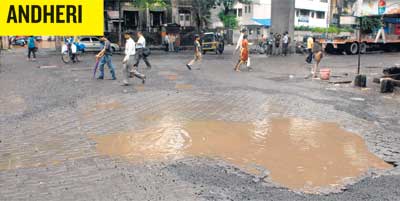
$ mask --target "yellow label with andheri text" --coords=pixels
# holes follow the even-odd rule
[[[104,31],[104,11],[103,0],[1,0],[0,11],[0,35],[6,36],[7,35],[50,35],[66,36],[89,35],[102,35]]]

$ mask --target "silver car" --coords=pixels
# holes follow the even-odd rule
[[[79,38],[79,42],[84,44],[85,46],[85,51],[100,51],[101,46],[100,41],[101,40],[97,37],[85,36],[86,37],[81,37]],[[120,51],[120,47],[118,44],[112,43],[111,44],[111,48],[112,52],[115,52]]]

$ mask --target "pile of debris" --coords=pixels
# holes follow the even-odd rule
[[[394,91],[394,87],[400,87],[400,67],[393,67],[389,68],[385,68],[383,71],[383,76],[379,78],[375,78],[373,82],[377,83],[381,85],[381,93],[391,93]]]

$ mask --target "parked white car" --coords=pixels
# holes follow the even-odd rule
[[[84,36],[86,37],[81,37],[79,38],[79,42],[84,44],[86,46],[85,51],[100,51],[101,43],[100,45],[100,40],[98,37]],[[111,43],[111,48],[112,52],[116,52],[121,50],[119,45],[114,43]]]

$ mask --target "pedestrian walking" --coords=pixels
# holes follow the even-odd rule
[[[170,34],[169,39],[169,52],[174,52],[175,50],[174,46],[175,44],[175,40],[176,38],[174,34]]]
[[[283,56],[287,56],[289,44],[290,44],[290,38],[288,34],[288,32],[285,32],[282,40]]]
[[[274,55],[278,55],[276,56],[280,55],[281,51],[281,36],[280,34],[276,34],[274,40],[274,44],[275,42],[274,47]]]
[[[169,50],[169,42],[170,44],[169,40],[170,42],[169,35],[170,34],[166,34],[164,39],[165,51],[168,52]]]
[[[274,34],[271,32],[267,40],[267,49],[268,47],[267,51],[267,55],[272,55],[273,53],[274,38]]]
[[[240,72],[240,69],[241,65],[248,62],[249,57],[248,44],[247,35],[244,35],[243,38],[241,46],[240,58],[234,69],[236,72]]]
[[[134,66],[134,67],[138,68],[140,62],[142,59],[145,63],[148,69],[151,69],[152,66],[148,60],[149,52],[150,51],[147,47],[146,49],[146,40],[141,31],[140,30],[137,34],[138,40],[136,44],[136,62]],[[145,53],[146,50],[146,55]]]
[[[100,74],[98,78],[99,80],[103,80],[104,78],[104,67],[106,63],[108,67],[112,76],[112,80],[116,80],[117,79],[115,75],[115,68],[113,64],[112,63],[112,55],[111,44],[109,40],[104,36],[100,36],[100,41],[102,42],[102,46],[103,46],[100,52],[96,55],[96,59],[99,60],[99,68]]]
[[[179,53],[178,52],[180,51],[181,41],[180,34],[176,34],[175,37],[175,45],[174,49],[175,47],[175,52]]]
[[[37,60],[36,59],[36,51],[37,47],[36,46],[36,42],[34,36],[30,36],[28,39],[28,61],[31,61],[31,53],[33,56],[33,61]]]
[[[192,65],[196,62],[200,62],[202,58],[201,47],[200,41],[200,37],[199,35],[195,35],[194,48],[194,59],[193,59],[186,65],[189,70],[192,70]]]
[[[242,29],[238,40],[237,43],[234,54],[238,51],[241,51],[243,38],[246,32],[246,30],[244,29]]]
[[[129,81],[130,74],[141,79],[143,84],[145,84],[146,76],[138,72],[136,68],[134,67],[133,67],[135,61],[136,47],[135,41],[132,38],[131,33],[127,32],[124,35],[124,36],[126,40],[125,49],[125,56],[122,62],[123,66],[122,70],[123,78],[123,86],[127,86],[129,85]]]
[[[310,64],[311,63],[313,58],[313,54],[314,40],[312,36],[309,36],[307,40],[307,45],[308,55],[306,59],[306,62]]]

